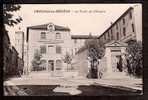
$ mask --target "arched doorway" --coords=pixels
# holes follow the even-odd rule
[[[54,71],[54,60],[49,60],[48,63],[47,71]]]
[[[46,70],[46,62],[47,64],[46,60],[42,59],[44,60],[41,60],[41,70]]]
[[[56,70],[62,70],[62,61],[60,60],[56,60]]]

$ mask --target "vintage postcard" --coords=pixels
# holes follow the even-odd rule
[[[143,74],[142,47],[142,4],[137,3],[127,4],[3,4],[4,34],[3,45],[4,55],[3,77],[4,79],[4,96],[69,96],[73,95],[80,96],[99,96],[106,95],[110,96],[129,95],[143,95],[143,80],[142,82]]]

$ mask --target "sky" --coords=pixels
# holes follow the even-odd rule
[[[18,16],[21,16],[23,20],[23,21],[14,27],[8,27],[7,25],[7,30],[9,31],[9,35],[11,43],[13,46],[15,43],[15,31],[19,31],[19,26],[20,28],[20,30],[24,32],[26,37],[26,27],[35,25],[39,25],[48,23],[52,22],[52,23],[57,25],[69,27],[71,31],[70,33],[74,35],[87,35],[90,33],[93,35],[101,35],[111,24],[111,22],[113,22],[121,16],[128,8],[133,6],[137,4],[22,4],[20,10],[16,12],[13,12],[14,16],[14,18]],[[39,11],[41,12],[36,12]]]

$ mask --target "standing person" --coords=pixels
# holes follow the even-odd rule
[[[120,72],[124,71],[121,69],[123,68],[122,63],[122,58],[123,57],[119,56],[119,62],[117,62],[117,67]]]
[[[92,68],[92,78],[98,78],[98,74],[96,73],[98,73],[97,64],[98,66],[97,59],[93,59]]]

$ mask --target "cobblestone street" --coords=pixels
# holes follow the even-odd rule
[[[4,84],[7,87],[15,86],[29,95],[104,95],[102,94],[107,95],[132,95],[141,94],[142,92],[142,80],[140,79],[136,79],[132,78],[128,79],[94,79],[78,78],[74,78],[68,77],[70,78],[57,77],[41,77],[43,76],[40,72],[40,76],[38,72],[38,77],[22,76],[22,78],[13,78],[8,81],[5,81]],[[71,91],[74,91],[72,94]],[[45,75],[45,73],[41,73],[43,74]],[[81,92],[79,93],[76,92]],[[69,91],[71,92],[68,92]]]

